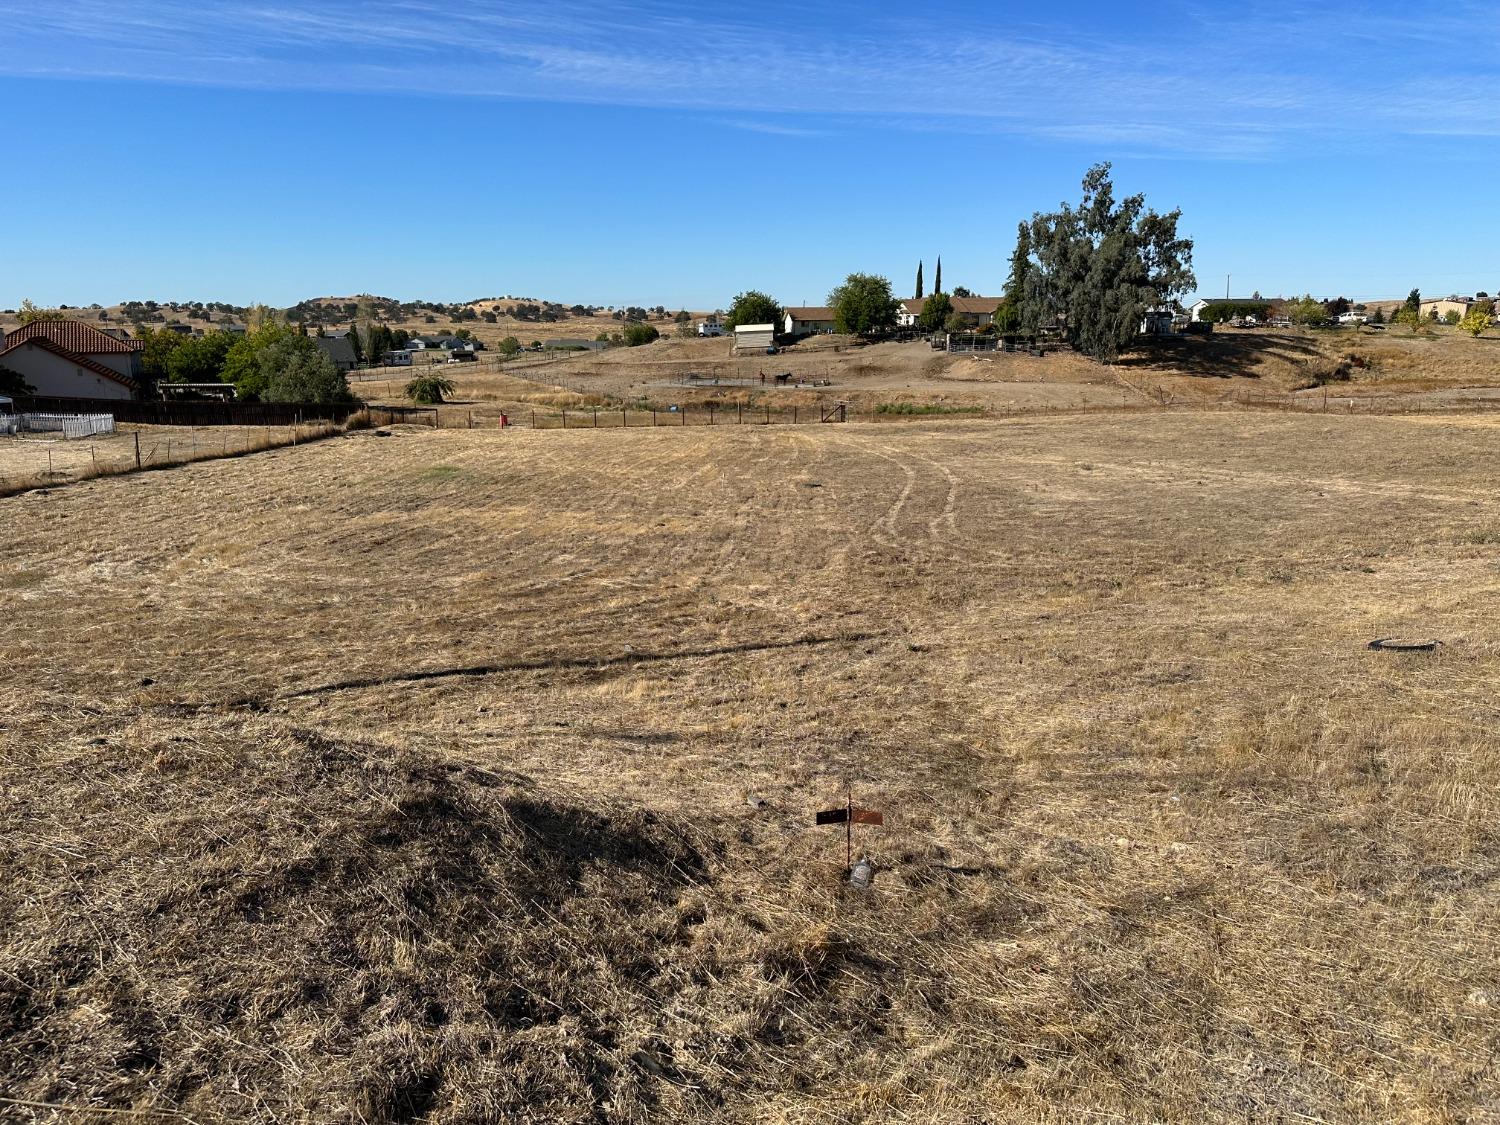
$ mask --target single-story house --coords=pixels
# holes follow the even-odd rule
[[[949,299],[954,313],[958,314],[967,327],[976,327],[991,321],[995,312],[1003,301],[1003,297],[955,297],[950,295]],[[916,326],[928,298],[911,298],[900,302],[897,314],[897,326],[908,328]]]
[[[734,330],[735,338],[734,351],[744,350],[749,351],[757,350],[764,351],[774,346],[776,326],[770,323],[763,324],[737,325]]]
[[[802,336],[814,334],[831,333],[835,331],[835,320],[834,309],[827,307],[790,307],[784,310],[783,325],[783,334],[787,336]]]
[[[22,326],[0,339],[0,367],[16,373],[41,396],[131,400],[140,390],[143,346],[140,340],[122,340],[76,320],[38,320]]]
[[[996,296],[978,296],[976,297],[950,297],[954,312],[960,316],[966,325],[975,327],[991,322],[1004,298]]]
[[[347,332],[313,337],[314,343],[333,363],[338,370],[345,372],[352,370],[358,365],[352,342],[349,340]]]
[[[1449,312],[1456,312],[1460,318],[1466,315],[1470,306],[1473,302],[1467,297],[1450,297],[1446,299],[1422,300],[1420,308],[1420,316],[1425,319],[1432,319],[1435,311],[1437,320],[1445,318]]]
[[[409,338],[406,348],[410,351],[418,351],[436,349],[442,346],[439,337],[422,337],[418,336]]]

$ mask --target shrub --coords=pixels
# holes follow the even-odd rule
[[[623,338],[627,346],[634,347],[651,343],[659,338],[659,332],[655,327],[648,324],[637,322],[631,322],[626,325],[623,331]]]
[[[456,386],[449,378],[434,374],[428,374],[414,378],[405,385],[404,392],[413,402],[426,405],[435,405],[444,402],[444,396],[453,394]]]
[[[501,340],[498,346],[499,350],[503,355],[510,356],[516,354],[521,351],[521,345],[517,338],[513,336],[508,336]]]

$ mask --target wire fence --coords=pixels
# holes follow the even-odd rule
[[[0,440],[0,497],[30,489],[242,455],[309,442],[344,432],[344,427],[325,422],[296,425],[259,427],[141,428],[98,434],[79,440],[53,436],[17,434]]]

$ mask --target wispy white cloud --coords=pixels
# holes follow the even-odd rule
[[[823,130],[788,125],[764,120],[725,118],[716,118],[714,123],[725,127],[767,135],[794,138],[807,138],[825,135]]]
[[[259,88],[364,91],[650,106],[711,112],[729,127],[792,136],[827,131],[840,120],[878,121],[898,129],[932,128],[1069,140],[1154,153],[1250,159],[1325,138],[1332,123],[1347,133],[1491,137],[1500,31],[1479,4],[1462,0],[1421,21],[1375,12],[1356,18],[1299,3],[1263,4],[1253,21],[1228,19],[1200,4],[1179,3],[1166,30],[1133,30],[1130,11],[1110,26],[1055,31],[1018,17],[1001,33],[990,17],[960,19],[935,8],[919,25],[908,9],[886,15],[867,7],[762,4],[742,18],[708,14],[701,6],[574,0],[497,3],[392,0],[230,4],[176,0],[54,0],[39,13],[33,4],[0,0],[0,25],[10,43],[0,54],[0,74],[41,77],[116,76],[139,80]]]

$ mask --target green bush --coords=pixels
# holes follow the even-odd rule
[[[449,378],[434,374],[428,374],[414,378],[406,384],[404,391],[408,398],[417,404],[432,405],[441,404],[444,400],[444,396],[453,394],[456,386]]]
[[[634,347],[651,343],[659,338],[659,332],[653,325],[637,322],[631,322],[626,325],[623,331],[623,338],[627,346]]]

